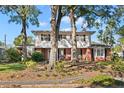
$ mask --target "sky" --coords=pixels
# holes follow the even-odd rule
[[[13,44],[14,39],[20,34],[21,30],[21,25],[19,24],[12,23],[8,23],[9,18],[10,20],[9,16],[0,13],[0,19],[1,17],[0,26],[1,29],[0,33],[1,31],[0,36],[0,41],[3,41],[4,43],[4,36],[6,33],[6,40],[7,44]],[[39,17],[38,17],[40,24],[40,26],[39,27],[35,26],[29,25],[29,28],[27,30],[27,34],[28,36],[32,36],[34,37],[33,33],[30,31],[35,30],[49,30],[51,29],[50,22],[51,11],[50,10],[50,6],[42,5],[40,6],[36,6],[41,10],[42,14],[41,13]],[[68,17],[66,16],[62,18],[61,27],[60,25],[60,30],[67,31],[71,30],[70,27],[70,21]],[[82,27],[83,18],[79,18],[76,23],[77,27],[77,31],[82,31],[81,25]],[[92,41],[98,41],[97,38],[98,31],[95,29],[88,29],[87,27],[88,31],[90,30],[91,31],[96,31],[96,33],[92,35]]]

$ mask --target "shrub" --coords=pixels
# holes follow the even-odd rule
[[[8,57],[6,52],[4,50],[4,53],[0,55],[0,61],[1,63],[5,63],[9,62],[10,58]]]
[[[27,68],[31,68],[34,69],[35,68],[37,63],[35,61],[29,60],[31,61],[26,61],[22,63],[25,64]]]
[[[112,61],[115,62],[119,61],[121,59],[117,53],[113,53],[111,57]]]
[[[93,84],[97,85],[106,86],[104,87],[112,86],[114,82],[112,78],[113,77],[111,77],[107,75],[101,75],[97,76],[91,79],[92,83]]]
[[[111,64],[113,62],[109,62],[108,61],[104,62],[97,62],[96,65],[101,66],[106,66]]]
[[[38,52],[34,52],[31,57],[33,61],[39,62],[44,60],[42,53]]]
[[[55,66],[55,70],[58,72],[63,72],[64,71],[64,67],[65,63],[64,61],[58,61],[60,62],[56,62]]]
[[[6,55],[9,59],[10,62],[16,62],[21,61],[21,54],[16,50],[18,49],[12,48],[8,48],[10,49],[6,50]]]
[[[107,75],[99,75],[97,76],[92,78],[88,80],[81,80],[81,83],[86,84],[90,84],[92,86],[96,86],[94,87],[98,86],[105,87],[109,87],[113,85],[114,83],[114,79],[111,79],[113,78]]]
[[[117,71],[124,72],[124,61],[120,60],[117,62],[116,62],[112,65],[112,69],[115,71]]]

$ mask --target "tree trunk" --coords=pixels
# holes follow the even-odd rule
[[[57,43],[56,41],[57,48],[56,55],[57,53],[56,57],[57,57],[56,61],[58,61],[58,54],[59,56],[58,51],[58,43],[59,33],[60,25],[62,17],[62,13],[61,12],[62,7],[61,4],[58,8],[58,12],[56,25],[56,39]]]
[[[27,58],[27,39],[26,26],[26,19],[25,19],[23,20],[22,21],[22,27],[23,39],[23,47],[22,51],[23,51],[24,60],[28,59]]]
[[[57,59],[57,51],[58,47],[57,49],[57,43],[55,42],[59,42],[55,40],[57,40],[56,37],[57,33],[56,26],[56,22],[57,10],[58,6],[54,6],[54,4],[51,8],[51,49],[50,54],[49,65],[49,69],[47,70],[50,70],[54,68],[55,63]]]
[[[72,42],[71,55],[71,61],[74,62],[77,60],[77,48],[76,35],[76,27],[75,20],[74,13],[73,9],[70,9],[70,18],[71,24],[72,38]]]

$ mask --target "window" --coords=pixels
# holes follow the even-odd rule
[[[104,56],[104,49],[99,49],[101,48],[97,49],[96,50],[96,56]]]
[[[86,38],[84,34],[83,37],[83,41],[86,41]]]
[[[59,35],[59,42],[62,38],[62,35]]]
[[[97,56],[100,56],[100,49],[97,49]]]
[[[50,41],[50,33],[48,36],[48,41]]]
[[[45,40],[44,39],[44,35],[42,33],[41,35],[41,41]]]
[[[66,36],[64,35],[63,34],[62,39],[66,39]]]
[[[59,35],[59,41],[63,39],[66,39],[66,35]]]
[[[45,35],[41,34],[41,41],[45,41],[43,40],[47,41],[50,41],[50,35]]]

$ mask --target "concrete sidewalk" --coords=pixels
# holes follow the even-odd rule
[[[51,80],[37,81],[2,81],[1,80],[0,85],[11,85],[9,84],[14,85],[33,85],[46,84],[68,84],[70,82],[77,80],[83,79],[84,78],[83,75],[80,75],[80,76],[68,78],[63,79]]]

